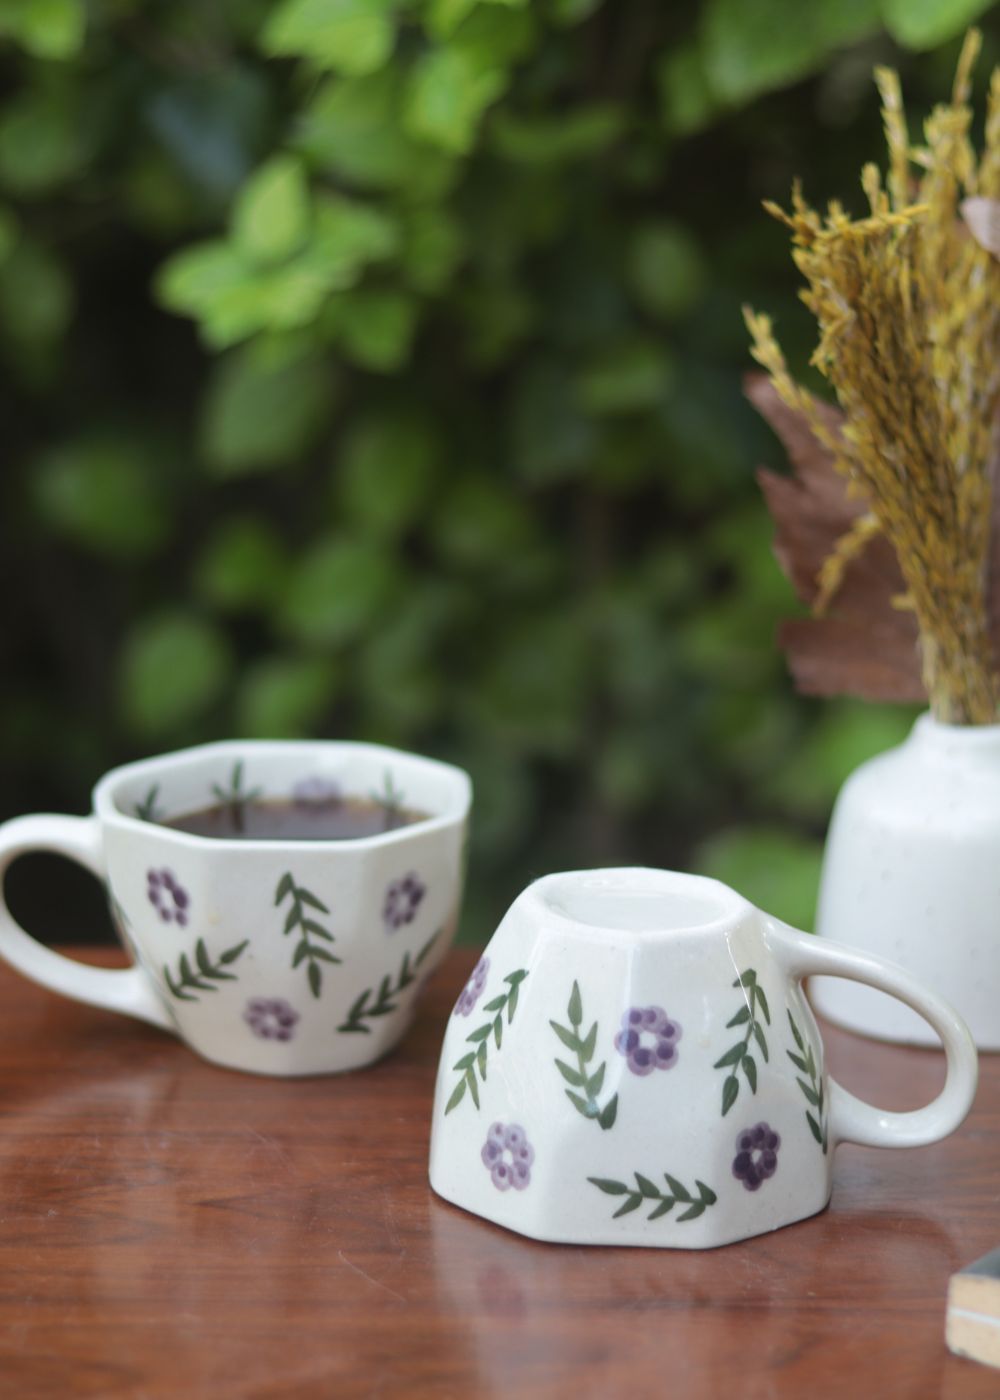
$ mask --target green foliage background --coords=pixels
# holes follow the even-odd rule
[[[82,811],[91,782],[113,761],[227,734],[359,736],[431,752],[468,766],[478,789],[466,937],[482,939],[522,883],[547,869],[624,861],[707,869],[796,922],[811,920],[820,840],[837,785],[854,764],[902,736],[911,713],[796,700],[771,637],[792,597],[769,552],[770,526],[752,472],[781,453],[740,397],[748,356],[738,307],[746,299],[777,314],[783,341],[805,363],[811,341],[784,235],[759,209],[761,197],[785,199],[797,173],[814,200],[838,195],[857,208],[860,164],[881,151],[872,64],[897,63],[915,114],[947,91],[961,30],[988,7],[978,0],[718,0],[678,7],[653,0],[181,0],[0,0],[0,419],[3,425],[0,576],[7,613],[0,640],[0,762],[3,814],[45,806]],[[981,78],[999,55],[990,14]]]

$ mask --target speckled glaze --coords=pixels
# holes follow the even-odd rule
[[[33,849],[55,850],[76,859],[106,881],[115,924],[136,962],[131,970],[111,971],[82,966],[35,942],[0,905],[0,955],[25,975],[69,997],[135,1016],[175,1032],[203,1057],[227,1067],[280,1076],[349,1070],[376,1060],[394,1045],[409,1025],[421,988],[452,942],[458,919],[471,784],[460,769],[379,746],[336,742],[246,742],[208,745],[116,769],[96,785],[92,817],[39,816],[19,818],[0,827],[0,874],[17,855]],[[360,839],[332,841],[238,840],[208,838],[161,826],[159,820],[203,807],[214,795],[239,804],[263,795],[310,803],[336,802],[341,796],[372,796],[390,811],[406,802],[429,819]]]
[[[899,963],[951,1001],[965,1019],[980,1050],[1000,1051],[1000,726],[958,726],[939,724],[928,714],[919,718],[905,743],[861,766],[848,780],[838,797],[826,846],[817,918],[817,933]],[[891,1003],[862,986],[820,982],[811,991],[818,1010],[835,1023],[880,1039],[925,1045],[937,1043],[925,1024],[906,1007]]]
[[[547,875],[523,892],[508,911],[453,1010],[443,1044],[435,1096],[430,1161],[430,1183],[443,1198],[497,1223],[534,1238],[568,1243],[710,1247],[773,1230],[821,1210],[830,1198],[833,1151],[842,1140],[882,1146],[915,1146],[937,1140],[957,1128],[973,1102],[977,1073],[975,1049],[965,1027],[951,1008],[896,967],[792,930],[717,881],[644,868]],[[945,1044],[948,1080],[938,1100],[913,1113],[888,1113],[860,1102],[826,1076],[820,1034],[802,989],[802,977],[815,972],[862,980],[905,1001],[929,1021]]]

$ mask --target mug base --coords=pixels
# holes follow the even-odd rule
[[[482,1211],[451,1193],[442,1184],[436,1183],[432,1174],[430,1184],[435,1194],[449,1205],[490,1224],[541,1243],[579,1247],[600,1246],[680,1250],[689,1251],[715,1249],[779,1231],[820,1214],[829,1206],[830,1191],[821,1202],[786,1220],[779,1220],[761,1229],[726,1228],[724,1224],[714,1223],[708,1225],[704,1216],[693,1224],[704,1224],[699,1238],[666,1238],[656,1233],[658,1223],[654,1222],[648,1230],[638,1233],[633,1226],[628,1232],[606,1226],[577,1231],[553,1229],[539,1219],[520,1221],[504,1218]]]

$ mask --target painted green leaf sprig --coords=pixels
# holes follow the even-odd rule
[[[686,1206],[685,1210],[675,1217],[678,1223],[692,1220],[703,1214],[707,1207],[714,1205],[717,1200],[716,1192],[696,1178],[697,1196],[693,1195],[680,1181],[666,1172],[662,1173],[669,1189],[665,1192],[646,1176],[634,1171],[635,1187],[614,1179],[587,1177],[588,1181],[606,1194],[625,1198],[611,1218],[616,1219],[637,1209],[646,1202],[654,1202],[654,1208],[646,1218],[651,1221],[663,1217],[679,1204]]]
[[[378,988],[366,988],[353,1003],[345,1020],[338,1028],[339,1033],[371,1033],[371,1028],[365,1021],[390,1014],[398,1009],[400,994],[417,980],[416,973],[424,962],[441,933],[440,928],[417,953],[411,964],[409,951],[404,954],[395,983],[389,973],[384,976]]]
[[[234,763],[228,789],[218,784],[212,784],[212,793],[222,805],[229,809],[234,829],[240,833],[245,829],[247,805],[256,800],[262,795],[262,789],[258,787],[247,790],[242,787],[244,767],[243,761],[239,760]]]
[[[371,792],[372,800],[382,807],[387,828],[391,828],[397,824],[405,799],[404,792],[396,785],[390,770],[385,770],[382,789]]]
[[[759,1017],[770,1027],[771,1018],[766,995],[758,983],[756,971],[751,968],[741,973],[731,985],[742,988],[745,995],[744,1004],[727,1023],[727,1028],[746,1026],[745,1034],[718,1059],[713,1067],[730,1071],[723,1083],[722,1092],[722,1117],[727,1114],[738,1098],[740,1087],[738,1072],[742,1071],[753,1095],[757,1090],[757,1064],[750,1050],[751,1039],[755,1042],[765,1062],[769,1059],[767,1043]]]
[[[563,1044],[576,1058],[576,1069],[557,1058],[553,1061],[568,1086],[564,1092],[577,1111],[587,1118],[596,1120],[605,1131],[615,1124],[618,1106],[617,1092],[601,1108],[597,1098],[603,1087],[607,1062],[602,1062],[592,1074],[588,1068],[595,1054],[598,1029],[598,1022],[594,1022],[586,1036],[580,1034],[583,1021],[582,1000],[578,983],[575,979],[567,1008],[567,1017],[571,1026],[565,1027],[550,1019],[550,1026]]]
[[[445,1107],[445,1116],[463,1100],[467,1090],[477,1110],[480,1106],[478,1081],[485,1082],[488,1062],[488,1044],[491,1036],[498,1052],[502,1044],[505,1014],[507,1026],[511,1026],[518,1003],[519,987],[528,974],[527,969],[520,969],[503,978],[508,989],[484,1005],[483,1010],[492,1013],[492,1018],[471,1032],[466,1039],[474,1048],[459,1058],[452,1068],[462,1073]]]
[[[135,814],[138,819],[148,822],[154,823],[161,820],[161,814],[158,803],[160,789],[159,784],[153,784],[147,791],[146,796],[135,804]]]
[[[276,889],[274,902],[277,907],[290,896],[291,902],[283,930],[285,937],[297,929],[301,936],[293,954],[292,965],[293,969],[306,961],[309,986],[313,996],[319,998],[322,987],[322,964],[339,964],[343,961],[320,944],[310,940],[318,939],[331,944],[335,937],[321,924],[306,912],[308,908],[328,915],[331,911],[316,895],[304,887],[296,885],[292,873],[286,872],[281,878]]]
[[[214,963],[210,957],[203,939],[199,938],[196,943],[193,956],[197,971],[192,968],[187,954],[182,954],[179,959],[177,972],[172,975],[167,966],[163,965],[163,976],[169,990],[176,999],[186,1001],[198,1001],[198,993],[217,991],[217,982],[237,980],[236,974],[225,970],[238,960],[248,945],[248,938],[221,953]]]
[[[811,1107],[805,1110],[805,1117],[813,1137],[822,1148],[824,1155],[828,1152],[828,1129],[823,1081],[817,1067],[812,1045],[806,1041],[788,1009],[788,1019],[798,1052],[786,1051],[788,1058],[801,1073],[796,1082]],[[800,1075],[808,1076],[808,1083]]]

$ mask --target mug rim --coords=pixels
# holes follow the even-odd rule
[[[528,901],[539,913],[544,923],[560,931],[606,939],[661,943],[669,939],[690,939],[731,929],[735,923],[758,911],[750,901],[722,881],[698,874],[641,866],[621,866],[549,873],[535,881],[523,892]],[[569,886],[585,898],[589,886],[591,896],[639,894],[652,899],[684,898],[691,904],[711,902],[714,907],[706,917],[673,922],[645,922],[639,926],[579,916],[552,899],[561,886]]]
[[[355,853],[392,845],[453,827],[467,818],[472,802],[472,783],[469,774],[459,766],[387,745],[363,741],[328,739],[226,739],[190,746],[119,765],[106,772],[94,785],[92,797],[94,815],[106,826],[132,832],[155,833],[157,837],[194,850],[224,852],[250,852],[261,849]],[[336,753],[341,755],[380,756],[434,773],[452,785],[444,809],[414,823],[372,835],[324,840],[314,839],[203,836],[127,814],[114,800],[121,784],[145,773],[152,777],[167,772],[179,760],[211,755],[245,757],[252,753],[265,757],[290,755],[296,751]]]

